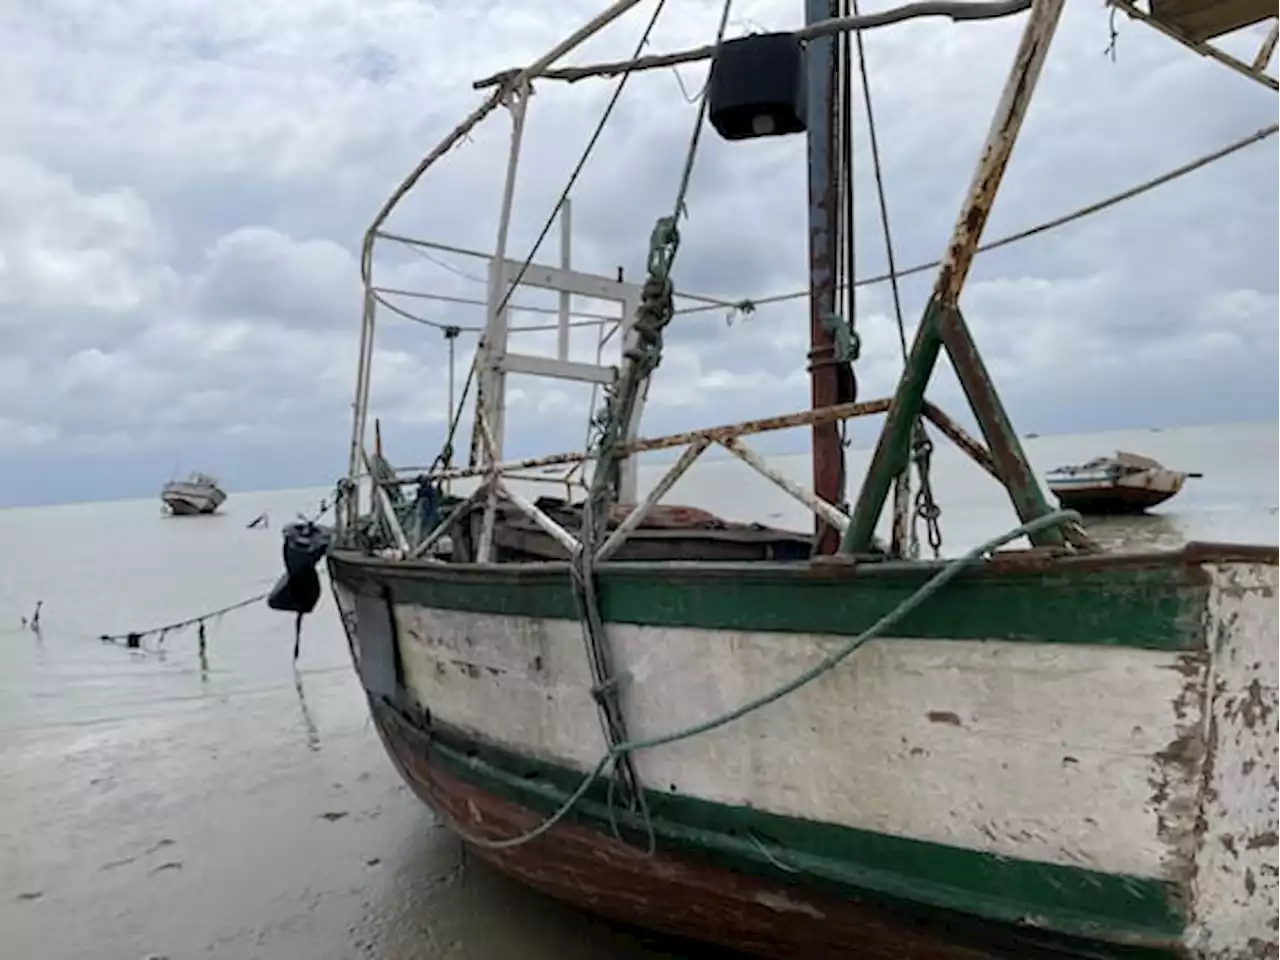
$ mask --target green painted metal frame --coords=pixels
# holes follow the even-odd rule
[[[965,202],[923,316],[840,548],[843,553],[863,554],[871,551],[875,528],[896,477],[908,468],[911,436],[923,410],[925,392],[942,349],[949,356],[1019,518],[1024,522],[1044,516],[1051,511],[961,312],[958,300],[1063,9],[1064,0],[1035,0]],[[1033,545],[1062,547],[1068,542],[1065,533],[1055,526],[1032,536]]]
[[[922,415],[925,391],[940,354],[945,347],[980,427],[998,473],[1022,523],[1048,514],[1053,508],[1046,499],[958,306],[942,307],[936,294],[927,306],[855,506],[853,517],[842,543],[843,553],[868,553],[877,522],[896,477],[909,466],[912,429]],[[1066,540],[1061,530],[1052,527],[1031,537],[1035,545],[1062,546]]]

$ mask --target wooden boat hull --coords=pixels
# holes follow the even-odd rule
[[[527,846],[476,852],[532,886],[607,916],[772,957],[944,957],[1246,957],[1276,950],[1276,551],[1198,547],[1172,554],[1053,561],[1021,555],[954,582],[942,596],[825,677],[785,700],[713,733],[636,756],[657,850],[645,855],[645,820],[610,805],[605,784],[596,784],[563,822]],[[565,568],[555,564],[470,567],[380,560],[337,551],[329,558],[334,591],[380,734],[407,781],[458,833],[505,839],[537,824],[565,801],[604,750]],[[798,673],[840,637],[857,633],[911,593],[931,572],[920,564],[865,567],[758,564],[618,564],[600,572],[602,608],[626,683],[624,701],[632,736],[651,736],[724,711]]]
[[[206,515],[215,513],[226,499],[226,494],[217,487],[180,481],[167,484],[162,491],[161,500],[173,516],[182,516]]]
[[[175,496],[163,498],[163,502],[173,516],[187,516],[206,515],[215,513],[220,503],[205,499],[197,501],[188,498]]]
[[[1059,468],[1047,477],[1050,493],[1057,498],[1062,508],[1094,516],[1139,514],[1172,498],[1180,491],[1191,474],[1167,469],[1147,458],[1117,451],[1116,457],[1107,462],[1127,469],[1116,475],[1109,467]]]
[[[1116,485],[1101,488],[1097,487],[1078,489],[1059,489],[1051,488],[1051,492],[1056,496],[1062,509],[1074,510],[1086,516],[1136,515],[1144,512],[1171,499],[1179,490],[1158,489],[1130,486]]]
[[[1030,948],[1013,930],[982,926],[962,917],[929,916],[856,902],[729,870],[707,859],[674,855],[661,850],[647,856],[642,843],[629,844],[592,828],[567,823],[525,846],[501,851],[472,846],[472,852],[504,873],[538,891],[598,915],[659,932],[712,943],[776,960],[848,960],[851,944],[857,944],[860,960],[982,960],[998,949],[1010,957],[1027,956]],[[397,769],[416,794],[448,823],[460,825],[466,832],[497,838],[519,835],[536,827],[547,816],[455,776],[432,744],[432,736],[385,704],[374,701],[371,706],[377,729]]]

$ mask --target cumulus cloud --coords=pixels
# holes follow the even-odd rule
[[[136,311],[163,294],[173,275],[166,265],[168,246],[146,202],[129,185],[92,193],[80,193],[71,179],[26,156],[0,154],[0,306],[59,311],[87,310],[117,315]]]
[[[103,7],[64,2],[9,4],[0,14],[3,41],[0,185],[0,457],[19,467],[0,475],[0,501],[148,492],[176,459],[206,458],[240,487],[326,481],[345,456],[362,296],[357,269],[361,232],[397,182],[480,98],[470,81],[538,55],[598,10],[589,0],[447,5],[416,0],[185,4],[123,0]],[[1277,349],[1277,153],[1274,139],[1114,210],[979,258],[964,299],[966,314],[1019,426],[1040,431],[1274,417]],[[1105,9],[1070,4],[989,227],[988,238],[1020,229],[1143,180],[1275,120],[1275,95],[1135,24],[1121,23],[1114,63]],[[867,49],[898,265],[929,262],[943,251],[1021,27],[1020,20],[958,26],[934,19],[867,34]],[[803,289],[807,275],[804,145],[801,139],[735,144],[704,136],[689,198],[677,278],[680,289],[733,301]],[[651,223],[671,206],[706,66],[636,75],[574,192],[574,267],[639,280]],[[807,308],[802,298],[762,307],[745,318],[717,309],[678,317],[646,410],[646,433],[729,421],[806,407]],[[493,246],[509,125],[500,111],[440,163],[388,221],[390,231],[486,251]],[[375,360],[374,410],[408,459],[432,459],[447,415],[448,345],[439,330],[382,312]],[[538,85],[531,109],[509,255],[527,255],[613,88],[610,81]],[[452,302],[389,295],[393,303],[438,325],[459,325],[455,390],[459,390],[483,315],[484,263],[461,255],[383,245],[374,272],[380,287],[443,292]],[[589,387],[512,377],[507,451],[532,453],[581,445]],[[859,291],[860,387],[865,397],[888,393],[901,366],[894,304],[884,284]],[[860,115],[856,164],[859,275],[885,270],[865,124]],[[650,45],[656,51],[706,43],[720,11],[710,0],[667,12]],[[797,0],[739,0],[731,32],[794,27],[804,11]],[[628,55],[651,4],[645,4],[573,57],[579,61]],[[927,272],[902,282],[908,337],[932,282]],[[521,333],[512,349],[553,353],[553,332]],[[575,330],[572,356],[595,359],[597,330]],[[54,488],[36,476],[53,469],[100,478]],[[958,411],[961,395],[944,369],[934,396]],[[545,326],[548,313],[517,312],[513,323]],[[519,302],[551,310],[556,300],[530,291]],[[555,262],[555,230],[537,257]]]

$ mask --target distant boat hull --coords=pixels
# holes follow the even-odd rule
[[[220,505],[221,501],[215,501],[210,498],[191,498],[180,495],[162,497],[163,502],[173,516],[183,516],[205,515],[215,513]]]
[[[1051,491],[1056,495],[1061,508],[1075,510],[1082,514],[1096,516],[1119,515],[1138,515],[1170,499],[1176,494],[1177,490],[1170,490],[1117,486],[1108,486],[1080,489],[1058,489],[1051,487]]]
[[[161,495],[162,502],[173,516],[186,516],[207,515],[215,513],[226,499],[226,495],[212,479],[202,475],[198,475],[186,481],[171,481],[164,486]]]
[[[1188,478],[1199,475],[1169,469],[1149,458],[1119,451],[1112,457],[1100,458],[1082,466],[1062,467],[1050,472],[1046,477],[1048,487],[1064,509],[1072,509],[1087,515],[1130,515],[1139,514],[1170,499],[1180,491]]]

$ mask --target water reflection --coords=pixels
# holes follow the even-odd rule
[[[302,673],[294,668],[294,685],[301,715],[306,734],[307,748],[313,751],[320,751],[320,740],[318,731],[307,705],[302,680]]]
[[[198,657],[200,677],[202,685],[207,684],[209,679],[209,664],[207,654],[207,644],[205,623],[202,621],[198,623],[197,639],[198,637]]]
[[[1084,517],[1085,528],[1104,549],[1135,551],[1151,549],[1178,549],[1189,539],[1189,531],[1176,514],[1161,513],[1124,516]]]

